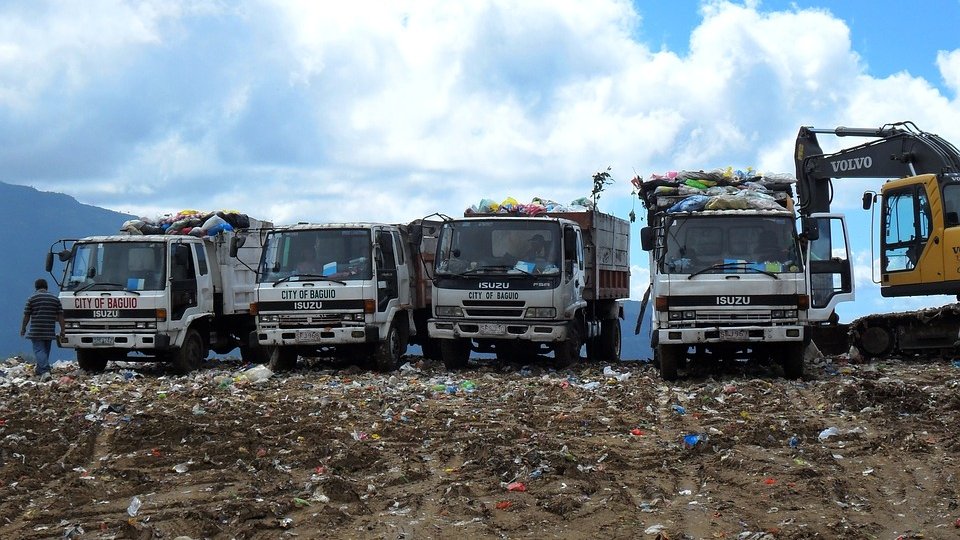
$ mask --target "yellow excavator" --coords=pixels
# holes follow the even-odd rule
[[[867,191],[863,197],[863,209],[875,209],[879,216],[879,276],[873,276],[885,298],[924,295],[960,295],[960,152],[950,143],[934,134],[921,131],[911,122],[901,122],[874,128],[848,128],[820,129],[802,126],[797,137],[795,157],[800,216],[829,213],[834,193],[833,179],[856,178],[887,178],[878,193]],[[852,322],[847,329],[848,342],[868,358],[879,358],[891,355],[935,355],[952,354],[960,343],[960,304],[915,311],[868,315]],[[849,274],[830,272],[831,254],[827,246],[821,253],[811,252],[811,273],[829,290],[838,276],[850,279]],[[871,139],[866,142],[828,154],[823,153],[817,138],[820,134]],[[813,340],[819,344],[818,330],[813,328]]]

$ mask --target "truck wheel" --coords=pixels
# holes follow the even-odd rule
[[[803,372],[803,363],[805,347],[803,342],[788,343],[783,360],[784,377],[791,379],[797,379],[802,378]]]
[[[77,349],[77,359],[79,367],[84,370],[89,372],[96,373],[103,372],[108,362],[107,356],[101,351],[97,351],[85,349]]]
[[[615,362],[619,362],[621,358],[621,329],[619,319],[607,319],[602,321],[601,326],[601,334],[599,338],[599,359],[604,361]]]
[[[580,361],[580,350],[583,344],[579,329],[575,323],[571,325],[566,341],[557,343],[554,347],[554,366],[558,369],[563,369],[571,366]]]
[[[182,345],[178,351],[173,355],[172,366],[174,371],[180,374],[186,374],[199,368],[206,355],[204,345],[200,335],[195,329],[189,329]]]
[[[668,381],[672,381],[678,379],[678,367],[685,355],[686,347],[681,345],[658,345],[656,351],[659,361],[659,367],[661,379]]]
[[[283,372],[295,369],[298,356],[296,350],[290,347],[272,347],[269,349],[268,362],[268,366],[271,371],[276,372]]]
[[[440,350],[442,359],[445,366],[448,370],[458,370],[467,367],[469,357],[471,350],[471,345],[470,340],[462,339],[440,339]]]
[[[395,325],[391,324],[387,332],[386,338],[375,346],[373,354],[373,360],[375,368],[379,371],[384,372],[394,371],[399,367],[401,358],[403,353],[402,346],[402,337],[397,329]]]

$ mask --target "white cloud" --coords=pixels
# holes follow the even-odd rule
[[[960,48],[952,51],[940,51],[937,56],[936,63],[946,84],[954,93],[954,99],[956,99],[956,95],[960,90]]]

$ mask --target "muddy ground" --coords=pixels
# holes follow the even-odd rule
[[[0,365],[0,538],[658,538],[956,538],[960,533],[960,368],[951,361],[854,364],[837,357],[808,364],[804,381],[785,380],[763,367],[736,364],[722,374],[695,373],[673,384],[664,384],[650,365],[634,362],[611,366],[584,364],[562,373],[538,366],[484,364],[453,375],[415,356],[400,371],[387,375],[302,361],[299,370],[253,383],[238,360],[215,363],[187,377],[172,376],[160,366],[112,363],[103,375],[84,374],[70,364],[57,365],[52,382],[36,382],[17,358]]]

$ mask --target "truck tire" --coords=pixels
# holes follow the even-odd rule
[[[86,349],[77,349],[77,359],[79,367],[85,371],[93,373],[100,373],[104,370],[108,362],[108,357],[103,351],[99,351]]]
[[[687,347],[680,345],[657,345],[656,352],[659,362],[659,368],[661,379],[668,381],[672,381],[678,379],[678,367],[683,360]]]
[[[567,339],[554,345],[554,366],[558,369],[564,369],[572,366],[580,361],[580,353],[583,343],[578,325],[574,323],[571,324]]]
[[[471,350],[471,345],[470,340],[460,338],[456,339],[440,339],[440,350],[443,363],[448,370],[458,370],[467,367],[469,357]]]
[[[601,322],[601,333],[599,337],[599,347],[598,354],[600,361],[619,362],[621,358],[621,329],[619,319],[606,319]]]
[[[183,343],[179,350],[173,355],[172,362],[173,370],[179,374],[187,374],[199,368],[206,356],[206,350],[200,334],[193,328],[188,329]]]
[[[803,377],[803,364],[805,347],[803,341],[800,342],[793,342],[786,344],[785,350],[785,354],[782,361],[783,363],[784,377],[791,379],[798,379]]]
[[[376,369],[381,372],[388,372],[396,370],[399,367],[401,358],[403,354],[403,339],[395,324],[391,324],[387,332],[385,339],[375,345],[372,356],[373,363]]]
[[[298,357],[296,349],[289,347],[270,347],[268,357],[268,366],[271,371],[275,372],[283,372],[295,369]]]

